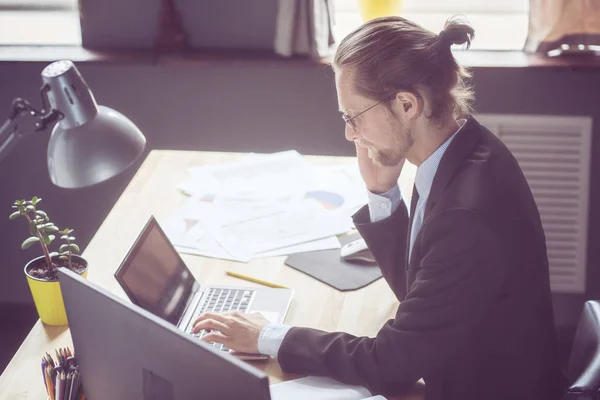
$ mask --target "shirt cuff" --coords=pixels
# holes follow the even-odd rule
[[[282,324],[270,323],[261,330],[258,341],[258,347],[259,353],[271,356],[276,358],[280,347],[287,333],[292,326]]]
[[[377,222],[386,218],[390,217],[402,201],[401,193],[397,184],[393,188],[382,194],[376,194],[368,191],[369,202],[368,206],[370,215],[371,222]]]

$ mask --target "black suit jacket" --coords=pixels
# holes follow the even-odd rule
[[[537,208],[526,180],[514,157],[501,141],[471,117],[451,142],[441,161],[425,209],[423,223],[414,243],[411,259],[407,260],[407,250],[409,219],[406,207],[402,205],[387,219],[371,224],[368,208],[364,207],[354,216],[355,224],[374,254],[386,280],[400,301],[395,319],[387,321],[375,338],[359,337],[344,333],[329,333],[307,328],[292,328],[287,334],[278,353],[278,359],[284,372],[330,376],[347,383],[365,385],[373,394],[394,395],[402,394],[420,378],[425,380],[427,400],[546,400],[558,398],[560,390],[545,238]]]

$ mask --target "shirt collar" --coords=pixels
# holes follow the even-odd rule
[[[417,169],[415,179],[415,186],[419,194],[419,198],[424,200],[428,198],[432,185],[435,176],[441,160],[445,152],[453,139],[466,123],[466,119],[458,120],[459,125],[459,129],[430,155]]]

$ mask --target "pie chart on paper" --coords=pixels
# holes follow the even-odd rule
[[[324,208],[328,210],[333,210],[341,207],[344,202],[344,198],[340,195],[336,193],[325,191],[318,190],[316,191],[310,191],[306,193],[305,198],[311,198],[316,200],[321,203]]]
[[[184,219],[185,228],[184,233],[186,233],[198,223],[199,221],[195,219],[186,219],[188,218]]]

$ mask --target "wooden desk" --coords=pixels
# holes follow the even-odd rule
[[[224,261],[183,254],[184,260],[200,282],[253,285],[225,275],[225,269],[246,273],[294,288],[295,293],[285,322],[297,326],[306,326],[331,331],[344,331],[357,335],[374,336],[387,319],[394,317],[398,302],[383,278],[361,290],[342,293],[304,274],[284,265],[285,256],[255,260],[247,264]],[[152,213],[160,222],[164,220],[185,201],[186,197],[176,189],[176,185],[187,179],[187,167],[237,159],[242,154],[172,151],[152,151],[113,208],[82,255],[88,260],[90,267],[88,279],[121,297],[126,297],[113,275],[128,250]],[[70,333],[67,327],[55,327],[45,326],[38,320],[3,373],[0,377],[0,399],[45,399],[45,393],[40,370],[41,357],[46,352],[53,353],[54,349],[72,345]],[[292,379],[298,377],[283,373],[274,359],[269,361],[253,362],[255,366],[267,372],[271,383]],[[307,159],[316,164],[329,164],[351,162],[349,158],[319,157],[312,156]],[[415,393],[402,399],[422,399],[422,389],[416,388]],[[403,193],[412,184],[409,177],[403,181]]]

